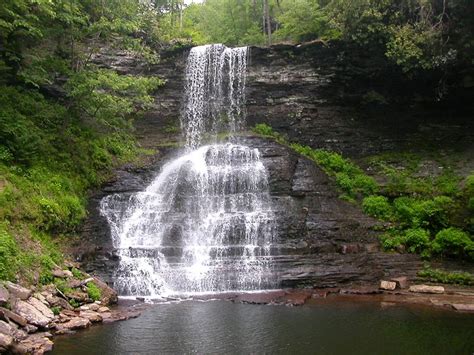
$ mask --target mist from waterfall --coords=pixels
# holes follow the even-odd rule
[[[115,286],[121,295],[147,296],[174,295],[201,292],[215,292],[235,290],[257,290],[275,287],[275,281],[271,268],[270,248],[275,235],[275,220],[269,193],[268,176],[257,149],[234,143],[216,143],[202,146],[203,141],[220,132],[234,133],[245,126],[245,81],[248,49],[244,47],[231,49],[219,44],[192,48],[187,61],[185,94],[181,119],[182,130],[186,140],[186,151],[182,156],[165,164],[152,183],[143,191],[127,197],[119,194],[107,196],[101,202],[101,212],[108,220],[114,245],[120,258],[119,266],[114,274]]]

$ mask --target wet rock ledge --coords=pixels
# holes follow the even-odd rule
[[[131,308],[112,308],[108,307],[118,302],[117,293],[100,280],[82,272],[79,278],[77,273],[73,274],[69,269],[62,270],[58,268],[52,272],[56,282],[39,288],[27,288],[11,282],[0,283],[0,353],[25,354],[43,354],[53,349],[52,337],[56,335],[71,334],[77,330],[86,328],[96,323],[107,323],[136,317],[141,313]],[[95,300],[91,298],[91,288],[95,291]]]

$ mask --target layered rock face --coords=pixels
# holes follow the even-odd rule
[[[409,254],[389,254],[381,252],[375,233],[370,230],[376,222],[361,213],[360,209],[338,198],[338,190],[326,175],[312,162],[296,154],[286,147],[267,139],[253,136],[238,137],[238,142],[253,148],[258,148],[261,154],[261,159],[269,175],[269,187],[277,222],[278,231],[272,244],[271,253],[273,257],[272,268],[282,287],[314,286],[321,287],[333,287],[351,283],[364,283],[375,282],[381,278],[398,276],[403,274],[413,278],[421,267],[421,262],[417,256]],[[99,248],[81,248],[79,257],[83,259],[83,266],[87,271],[94,272],[112,283],[111,274],[118,264],[118,259],[110,243],[110,233],[106,219],[99,213],[99,202],[102,197],[111,193],[128,195],[144,189],[150,181],[152,174],[145,175],[142,170],[129,169],[120,173],[120,178],[109,184],[94,198],[89,219],[85,226],[84,238]],[[160,164],[172,158],[175,154],[170,154]],[[154,166],[155,171],[159,169],[159,164]]]
[[[455,97],[445,104],[437,103],[438,93],[432,90],[433,84],[422,80],[404,82],[396,69],[388,67],[368,53],[339,44],[324,45],[320,42],[305,46],[280,45],[267,48],[251,47],[249,53],[246,89],[248,127],[258,123],[266,123],[292,140],[318,148],[324,148],[340,152],[349,157],[360,157],[387,151],[427,148],[452,148],[470,146],[474,140],[474,122],[471,118],[474,111],[473,104],[460,97],[461,102],[454,102]],[[184,71],[189,48],[185,47],[161,53],[161,63],[151,66],[146,66],[122,53],[97,56],[96,62],[125,74],[156,75],[166,80],[165,86],[157,91],[154,108],[145,115],[144,119],[137,122],[137,133],[144,145],[153,147],[161,142],[163,131],[178,128],[184,84]]]
[[[386,78],[386,83],[357,70],[357,65],[370,66],[370,58],[361,58],[350,69],[341,57],[341,49],[315,44],[308,47],[278,46],[267,48],[251,48],[247,81],[247,116],[248,126],[263,122],[267,123],[290,139],[317,148],[321,147],[341,152],[349,157],[359,157],[391,150],[405,150],[420,143],[437,145],[472,144],[474,131],[473,123],[464,116],[447,110],[437,112],[437,107],[418,109],[407,107],[379,106],[376,110],[360,108],[363,101],[378,98],[377,93],[387,94],[393,88],[403,93],[403,83]],[[329,287],[347,284],[377,282],[380,278],[404,275],[412,278],[421,267],[419,257],[409,254],[382,253],[373,228],[375,221],[362,214],[359,208],[338,198],[339,192],[333,183],[315,164],[287,148],[269,140],[251,136],[240,137],[241,143],[260,150],[262,160],[270,176],[269,184],[279,227],[278,236],[273,245],[274,270],[281,282],[281,286],[304,286]],[[159,149],[158,158],[146,168],[125,167],[117,172],[116,177],[91,198],[89,219],[84,226],[83,237],[75,252],[87,271],[95,273],[112,283],[111,270],[117,267],[118,257],[112,247],[107,222],[99,211],[99,200],[111,193],[131,194],[144,189],[156,175],[163,163],[178,155],[178,150],[162,147],[178,129],[184,82],[184,71],[188,47],[163,54],[160,63],[149,68],[139,65],[127,56],[101,56],[95,60],[122,73],[156,75],[166,80],[166,85],[158,90],[154,107],[136,126],[137,135],[144,146]]]
[[[352,48],[346,48],[342,45],[326,46],[320,43],[308,46],[276,46],[268,48],[252,48],[247,85],[247,119],[249,125],[265,122],[281,133],[286,134],[290,140],[309,145],[314,148],[326,148],[355,158],[393,150],[401,151],[413,148],[419,149],[428,147],[445,148],[467,145],[474,140],[474,124],[470,117],[474,111],[472,106],[452,104],[448,107],[435,103],[435,93],[429,90],[425,82],[403,82],[393,68],[385,68],[373,58]],[[433,100],[431,104],[420,104],[424,100]]]

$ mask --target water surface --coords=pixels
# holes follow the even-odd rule
[[[424,307],[392,306],[386,307],[374,302],[331,302],[324,304],[295,307],[237,304],[224,301],[186,302],[156,305],[149,308],[137,319],[91,328],[75,335],[56,338],[54,354],[243,354],[460,354],[474,354],[474,316]]]

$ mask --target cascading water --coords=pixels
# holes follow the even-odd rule
[[[266,170],[261,161],[258,150],[237,144],[225,143],[200,146],[206,132],[235,132],[244,125],[244,95],[247,58],[247,48],[230,49],[222,45],[211,45],[192,48],[188,59],[186,73],[186,89],[181,122],[186,139],[186,154],[164,165],[160,173],[145,191],[133,195],[125,200],[118,194],[105,197],[101,202],[101,211],[108,218],[114,245],[120,257],[120,263],[115,275],[116,285],[121,295],[160,296],[158,295],[237,290],[255,290],[274,287],[275,283],[271,270],[270,248],[275,232],[274,216],[270,199]]]
[[[206,132],[214,134],[218,132],[226,131],[231,133],[243,128],[244,120],[245,86],[248,47],[230,48],[218,44],[213,45],[193,47],[189,55],[186,70],[186,82],[184,106],[184,111],[181,116],[181,126],[186,138],[186,144],[188,148],[194,149],[199,146]]]

